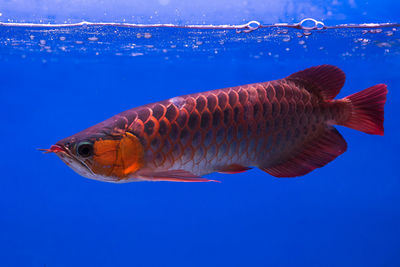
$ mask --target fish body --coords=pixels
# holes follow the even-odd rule
[[[86,177],[111,182],[146,181],[210,181],[200,176],[215,172],[228,173],[238,173],[257,167],[276,177],[294,177],[304,175],[315,169],[323,166],[344,152],[347,146],[346,142],[333,125],[342,125],[372,134],[383,135],[383,107],[386,100],[386,85],[380,84],[340,100],[333,100],[344,84],[345,75],[339,68],[329,65],[322,65],[301,71],[279,80],[221,89],[177,97],[131,109],[56,143],[47,151],[54,152],[66,163],[79,173]]]

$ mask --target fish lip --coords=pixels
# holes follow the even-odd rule
[[[60,145],[54,144],[56,145],[52,145],[49,150],[49,152],[53,152],[57,154],[58,153],[62,152],[67,153],[68,151],[69,150],[65,147]]]

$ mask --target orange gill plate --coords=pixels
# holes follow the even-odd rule
[[[107,176],[114,176],[122,179],[126,178],[129,174],[133,173],[139,169],[143,164],[143,157],[144,153],[142,145],[136,136],[128,132],[126,132],[120,140],[99,140],[94,142],[93,149],[94,149],[92,171],[97,174]]]

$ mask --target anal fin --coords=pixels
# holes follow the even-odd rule
[[[313,170],[324,166],[346,151],[347,147],[346,142],[340,134],[335,128],[327,128],[326,131],[322,132],[318,137],[310,141],[301,147],[298,148],[290,157],[283,161],[279,162],[275,165],[264,168],[260,165],[260,169],[276,177],[295,177],[305,175]]]

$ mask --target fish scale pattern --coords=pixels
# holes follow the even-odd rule
[[[138,136],[144,146],[146,167],[159,170],[174,169],[183,169],[188,170],[197,175],[201,175],[215,171],[225,171],[228,166],[234,164],[245,166],[254,166],[266,168],[278,161],[282,161],[288,155],[316,136],[326,128],[326,122],[335,118],[341,110],[335,102],[324,102],[320,97],[297,85],[284,79],[275,81],[228,88],[178,97],[132,109],[124,113],[127,123],[127,130]]]

